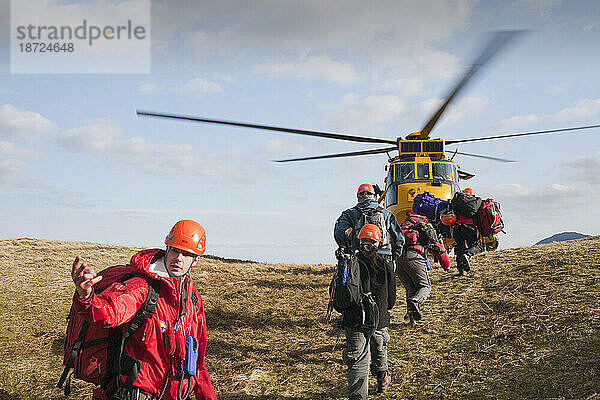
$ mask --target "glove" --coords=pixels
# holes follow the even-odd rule
[[[342,246],[341,246],[336,249],[335,254],[336,258],[341,259],[342,257],[343,259],[345,254],[348,254],[346,247]]]

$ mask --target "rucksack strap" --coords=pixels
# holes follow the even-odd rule
[[[71,368],[74,368],[74,361],[79,350],[84,347],[82,343],[85,337],[88,328],[91,323],[84,321],[78,337],[71,347],[71,353],[66,365],[57,384],[58,389],[62,387],[66,380],[69,372]],[[64,390],[65,396],[69,395],[71,390],[70,388],[70,384],[66,385]]]
[[[146,298],[139,309],[129,323],[127,331],[122,335],[122,327],[114,327],[109,334],[113,341],[112,346],[109,345],[109,350],[113,352],[112,357],[108,358],[113,361],[113,364],[109,366],[113,374],[127,376],[123,386],[132,387],[139,374],[140,365],[139,361],[124,352],[124,348],[134,334],[152,315],[155,312],[160,293],[160,282],[145,275],[137,274],[145,279],[148,284],[148,293]],[[114,336],[111,334],[114,328]],[[118,360],[115,364],[114,360]]]

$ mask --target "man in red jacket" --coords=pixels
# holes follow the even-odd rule
[[[112,387],[106,391],[102,388],[94,390],[94,399],[105,400],[115,400],[186,399],[193,390],[196,400],[217,400],[205,362],[205,353],[207,341],[207,325],[201,296],[193,286],[190,271],[205,250],[206,235],[203,227],[193,220],[183,220],[176,223],[165,239],[166,251],[158,249],[143,250],[132,257],[130,263],[132,270],[160,281],[160,295],[155,311],[142,327],[135,332],[125,346],[124,352],[139,362],[139,371],[132,387],[122,386],[122,379],[116,378]],[[73,265],[72,276],[76,289],[72,306],[90,322],[100,322],[107,328],[120,325],[129,322],[144,302],[148,293],[148,285],[144,277],[134,277],[122,283],[116,282],[100,293],[96,294],[93,285],[103,279],[78,256]],[[186,336],[194,337],[198,344],[195,374],[182,374],[183,364],[186,359]]]

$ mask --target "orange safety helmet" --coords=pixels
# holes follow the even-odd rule
[[[376,242],[380,242],[382,239],[382,234],[378,226],[377,226],[373,224],[365,224],[360,230],[358,235],[358,239],[371,239],[375,241]]]
[[[205,229],[198,223],[192,220],[179,220],[173,227],[165,239],[165,245],[195,254],[198,256],[202,255],[205,251],[206,235]]]
[[[359,186],[357,191],[357,195],[365,191],[375,195],[375,191],[372,185],[367,183],[364,183]]]
[[[466,188],[463,190],[466,194],[467,192],[470,196],[474,196],[473,194],[473,190],[470,188]]]
[[[442,214],[440,217],[441,223],[444,225],[449,226],[453,225],[456,221],[457,218],[455,214],[451,213],[449,214]]]

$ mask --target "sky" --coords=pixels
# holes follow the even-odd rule
[[[26,237],[162,248],[165,235],[178,219],[195,219],[207,229],[207,254],[272,263],[334,263],[333,224],[342,211],[356,204],[356,188],[363,182],[383,184],[387,155],[279,164],[271,160],[382,147],[373,145],[238,128],[138,117],[135,109],[176,113],[278,126],[394,139],[420,130],[470,63],[490,31],[523,29],[529,32],[491,61],[451,105],[432,133],[432,138],[455,139],[600,124],[600,3],[596,1],[523,0],[491,1],[460,0],[412,1],[184,1],[151,1],[151,73],[16,74],[10,68],[10,3],[0,1],[0,171],[0,239]],[[472,180],[460,182],[483,198],[493,198],[501,204],[507,234],[499,234],[501,248],[528,246],[563,230],[600,235],[600,128],[577,132],[453,145],[449,148],[519,161],[509,164],[462,156],[455,157],[463,170],[477,174]],[[49,8],[58,12],[75,1],[46,0]]]

